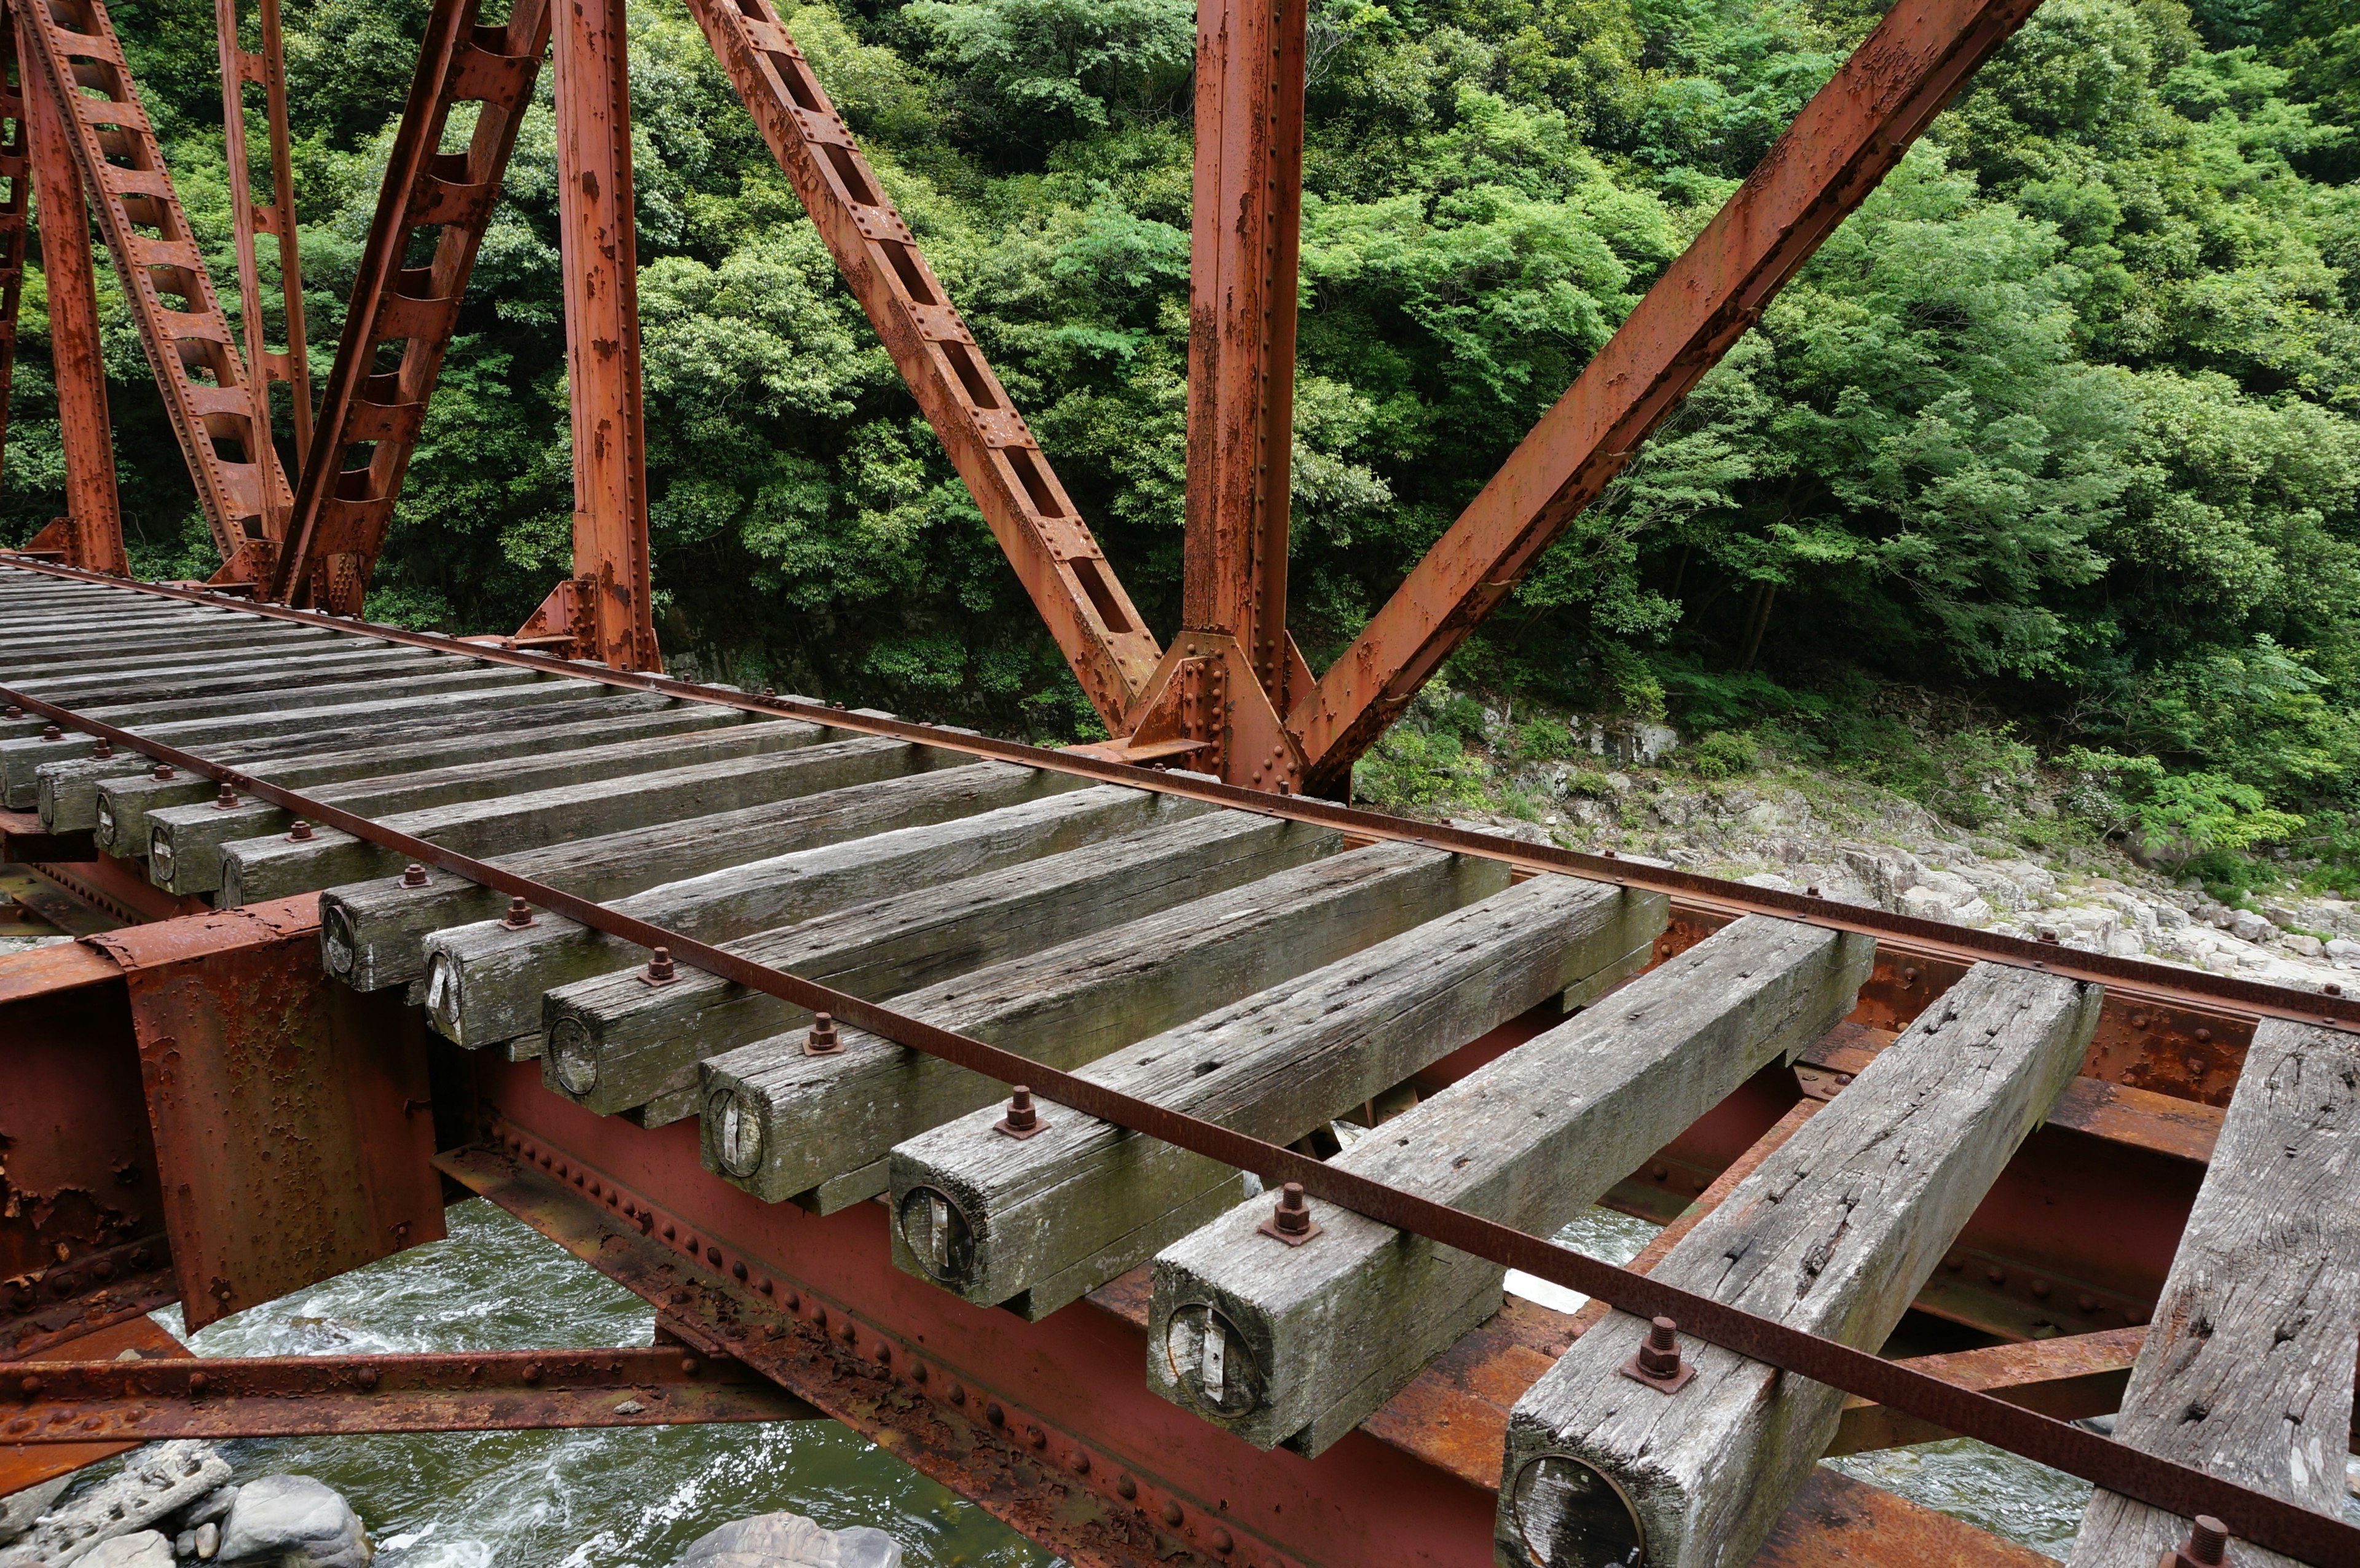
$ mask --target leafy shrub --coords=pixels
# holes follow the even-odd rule
[[[1394,812],[1430,815],[1445,801],[1466,802],[1480,799],[1487,772],[1480,759],[1469,755],[1456,734],[1446,731],[1425,731],[1408,724],[1396,724],[1359,763],[1354,773],[1354,797]]]
[[[1704,735],[1688,752],[1688,765],[1701,779],[1721,779],[1757,771],[1762,762],[1760,747],[1754,737],[1746,732],[1721,730]]]
[[[2168,871],[2179,871],[2196,858],[2284,840],[2305,824],[2301,817],[2270,808],[2260,789],[2221,773],[2204,770],[2172,773],[2152,756],[2131,757],[2075,746],[2065,760],[2077,775],[2065,798],[2070,809],[2099,824],[2111,836],[2119,836],[2136,859]]]

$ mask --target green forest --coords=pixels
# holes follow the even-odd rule
[[[2278,846],[2340,886],[2360,876],[2360,2],[2332,0],[2049,0],[1469,646],[1375,763],[1410,804],[1474,742],[1536,755],[1570,745],[1561,721],[1502,727],[1484,713],[1620,714],[1677,725],[1698,769],[1741,770],[1769,756],[1884,777],[1972,824],[1994,779],[2063,768],[2086,822],[2178,861]],[[1334,656],[1877,18],[1874,0],[1312,0],[1290,616],[1315,670]],[[666,648],[704,672],[1054,741],[1096,735],[1098,724],[680,0],[639,0],[631,39],[654,568]],[[1187,0],[812,0],[784,14],[1153,626],[1176,623],[1182,513],[1194,9]],[[571,502],[553,151],[544,72],[368,604],[372,618],[475,632],[515,626],[567,567]],[[287,0],[296,172],[314,376],[324,377],[426,10],[424,0]],[[218,279],[233,277],[212,6],[202,0],[120,0],[111,8]],[[99,271],[127,535],[141,574],[204,574],[214,562],[137,342],[105,265]],[[37,277],[9,414],[0,536],[19,541],[63,505]]]

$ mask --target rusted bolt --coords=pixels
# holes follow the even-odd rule
[[[2037,1278],[2030,1282],[2029,1288],[2034,1298],[2045,1300],[2051,1292],[2052,1287],[2047,1279]]]
[[[520,1374],[520,1380],[528,1385],[535,1385],[541,1379],[542,1368],[538,1362],[526,1364]]]
[[[2100,1304],[2096,1297],[2086,1292],[2077,1297],[2076,1304],[2079,1311],[2085,1314],[2096,1312]]]
[[[46,742],[54,742],[62,739],[62,731],[56,724],[45,724],[41,732],[41,739]]]
[[[1995,1265],[1987,1267],[1985,1272],[1987,1280],[1994,1285],[2005,1284],[2006,1274],[2004,1269]]]
[[[193,1372],[189,1377],[187,1387],[191,1397],[202,1396],[210,1387],[210,1377],[202,1372]]]
[[[30,1399],[38,1397],[44,1388],[43,1379],[35,1376],[27,1376],[19,1379],[19,1392],[24,1398]]]
[[[985,1414],[989,1423],[995,1427],[1005,1426],[1006,1415],[1002,1407],[996,1401],[987,1402]]]
[[[2038,940],[2044,943],[2057,944],[2059,940],[2058,932],[2052,928],[2042,928],[2038,932]]]
[[[664,1228],[663,1236],[666,1241],[672,1241],[676,1236],[677,1233],[676,1226],[672,1224],[667,1224]]]
[[[1076,1451],[1071,1457],[1071,1466],[1077,1475],[1088,1475],[1093,1465],[1090,1456],[1086,1453]]]
[[[912,1364],[909,1369],[909,1375],[913,1381],[923,1386],[929,1379],[929,1369],[925,1364],[921,1362]]]
[[[705,1257],[709,1265],[718,1266],[721,1261],[722,1255],[719,1249],[714,1247],[707,1247],[705,1250]]]
[[[422,864],[413,862],[407,866],[402,875],[401,885],[407,887],[418,887],[425,886],[428,880],[428,874]]]
[[[675,965],[668,947],[659,946],[652,950],[650,958],[646,967],[646,978],[656,983],[668,983],[677,978]]]
[[[169,781],[176,778],[176,771],[173,766],[168,762],[158,762],[151,770],[151,778],[158,781]]]
[[[1694,1376],[1694,1368],[1684,1362],[1678,1345],[1676,1322],[1661,1315],[1653,1319],[1644,1343],[1621,1368],[1622,1374],[1668,1395],[1677,1391]]]
[[[773,1295],[775,1291],[775,1282],[769,1277],[763,1277],[758,1283],[757,1288],[760,1293],[766,1296]]]
[[[766,700],[775,700],[777,692],[774,687],[766,685],[761,689],[760,695]]]
[[[1918,971],[1914,968],[1905,968],[1901,973],[1901,979],[1905,985],[1910,985],[1915,983],[1918,976]]]
[[[314,835],[312,825],[308,820],[299,818],[292,822],[288,837],[291,842],[307,842],[311,840]]]
[[[1312,1223],[1301,1183],[1289,1182],[1284,1184],[1273,1214],[1273,1224],[1282,1233],[1292,1236],[1305,1235],[1309,1229]]]
[[[130,1262],[134,1269],[143,1270],[148,1268],[152,1261],[152,1250],[145,1246],[134,1249],[129,1258]]]
[[[1168,1527],[1177,1529],[1183,1524],[1185,1517],[1184,1512],[1176,1500],[1166,1499],[1161,1510],[1161,1517]]]
[[[2199,1515],[2191,1522],[2191,1534],[2166,1558],[2166,1568],[2219,1568],[2226,1563],[2227,1528],[2222,1520],[2208,1515]]]
[[[2194,1032],[2194,1039],[2200,1043],[2209,1043],[2212,1039],[2212,1032],[2208,1027],[2199,1027]]]
[[[995,1130],[1005,1136],[1020,1139],[1028,1138],[1045,1129],[1050,1125],[1041,1119],[1029,1087],[1020,1084],[1011,1086],[1011,1096],[1003,1118],[994,1125]]]
[[[803,1046],[803,1053],[808,1056],[821,1056],[841,1053],[844,1049],[840,1032],[829,1012],[816,1012]]]
[[[749,1271],[747,1266],[741,1259],[734,1263],[731,1270],[735,1279],[742,1282],[748,1279]]]
[[[1116,1488],[1119,1494],[1127,1500],[1136,1498],[1138,1488],[1135,1479],[1127,1473],[1119,1475],[1116,1484]]]
[[[2340,984],[2330,982],[2322,985],[2322,994],[2332,996],[2342,996],[2343,989]]]
[[[235,809],[239,803],[238,796],[232,786],[224,782],[220,785],[213,804],[216,809],[224,810]]]
[[[962,1384],[955,1381],[949,1386],[948,1396],[954,1406],[964,1406],[967,1401],[967,1392]]]
[[[106,736],[102,736],[95,740],[93,756],[100,759],[109,759],[113,757],[114,752],[111,741]]]
[[[2144,1029],[2147,1027],[2149,1020],[2148,1015],[2143,1011],[2132,1013],[2129,1019],[2130,1026],[2135,1029]]]
[[[17,720],[24,717],[24,711],[20,705],[9,704],[5,710],[5,716],[11,720]]]
[[[1944,1266],[1946,1269],[1954,1272],[1960,1271],[1963,1269],[1964,1258],[1956,1255],[1952,1255],[1945,1258]]]
[[[504,929],[519,930],[530,928],[538,923],[526,899],[521,897],[513,897],[501,922]]]
[[[377,1369],[370,1367],[364,1367],[357,1372],[355,1381],[363,1390],[373,1390],[379,1385],[380,1376]]]

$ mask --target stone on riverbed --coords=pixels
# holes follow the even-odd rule
[[[170,1544],[163,1535],[151,1530],[109,1540],[79,1560],[79,1568],[174,1568],[175,1561]]]
[[[111,1541],[142,1531],[201,1498],[228,1480],[231,1467],[209,1445],[197,1442],[179,1441],[158,1444],[133,1456],[116,1475],[49,1514],[16,1549],[51,1568],[71,1568],[92,1562],[96,1550]]]
[[[8,1547],[30,1531],[38,1519],[72,1481],[71,1474],[15,1492],[0,1499],[0,1548]],[[14,1553],[0,1553],[0,1564],[5,1564]]]
[[[295,1475],[266,1475],[239,1487],[222,1527],[216,1561],[227,1568],[365,1568],[374,1554],[360,1520],[341,1495],[313,1477]]]
[[[691,1543],[676,1568],[901,1568],[901,1548],[882,1530],[865,1526],[832,1531],[803,1517],[776,1511],[727,1524]]]

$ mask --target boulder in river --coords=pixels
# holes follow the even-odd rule
[[[109,1541],[144,1531],[226,1483],[232,1468],[210,1445],[191,1440],[160,1443],[134,1454],[119,1473],[49,1514],[16,1548],[50,1568],[77,1568]]]
[[[360,1520],[341,1495],[313,1477],[283,1474],[264,1476],[240,1486],[222,1524],[217,1558],[223,1568],[365,1568],[374,1554]]]
[[[781,1511],[731,1522],[692,1542],[676,1568],[901,1568],[901,1547],[885,1531],[867,1526],[832,1531],[805,1518]]]
[[[112,1538],[79,1560],[78,1568],[175,1568],[175,1561],[171,1547],[165,1536],[152,1530]]]

